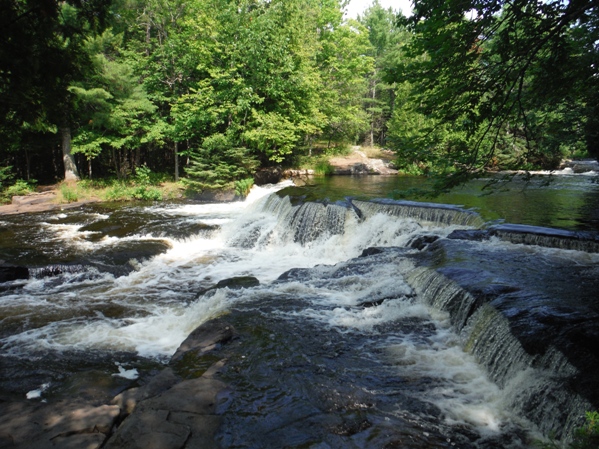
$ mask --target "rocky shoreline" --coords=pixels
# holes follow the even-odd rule
[[[333,157],[330,162],[334,175],[395,175],[399,172],[392,167],[392,153],[385,153],[383,159],[370,158],[356,146],[350,155]],[[12,198],[12,204],[0,205],[0,215],[10,215],[26,213],[32,213],[75,208],[101,201],[96,198],[68,203],[58,203],[56,190],[52,188],[41,192],[37,192],[23,196],[16,196]],[[298,184],[303,185],[308,177],[315,175],[313,170],[292,169],[284,170],[280,168],[260,170],[255,177],[255,184],[260,185],[279,182],[283,179],[293,179]],[[229,202],[238,199],[234,191],[207,191],[197,195],[194,199],[201,201]]]
[[[3,419],[0,423],[0,448],[29,449],[44,449],[48,448],[75,449],[121,448],[126,449],[171,449],[218,448],[214,436],[221,422],[218,412],[219,404],[226,400],[226,385],[219,378],[219,370],[224,364],[224,360],[218,360],[208,366],[202,374],[186,377],[181,374],[183,361],[201,358],[231,341],[235,334],[233,327],[223,321],[209,321],[196,329],[180,346],[167,367],[154,376],[143,386],[125,390],[107,404],[96,404],[79,398],[65,399],[47,403],[32,400],[10,401],[0,401],[0,409]]]
[[[12,215],[17,214],[42,212],[54,210],[62,210],[75,208],[101,201],[98,199],[90,199],[68,203],[57,203],[57,194],[53,189],[48,191],[38,192],[23,196],[16,196],[12,198],[12,204],[0,205],[0,215]]]

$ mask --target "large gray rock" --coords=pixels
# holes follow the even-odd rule
[[[218,413],[219,402],[226,399],[226,384],[217,379],[219,370],[225,363],[212,354],[233,339],[235,331],[231,325],[218,319],[205,323],[192,332],[179,348],[171,360],[171,367],[164,370],[143,387],[123,392],[113,401],[120,406],[124,414],[129,414],[104,447],[110,449],[210,449],[219,447],[214,438],[222,420]]]
[[[59,448],[70,449],[95,449],[101,447],[106,437],[111,432],[120,411],[116,405],[104,405],[96,407],[77,401],[62,401],[50,404],[25,402],[0,403],[0,414],[3,418],[0,422],[0,448],[31,449]]]
[[[232,326],[225,322],[212,320],[205,323],[194,330],[181,344],[171,359],[171,364],[180,360],[183,355],[192,351],[196,354],[200,355],[215,349],[220,345],[225,344],[233,338],[234,334],[234,330]]]

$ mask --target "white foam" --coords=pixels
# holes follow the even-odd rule
[[[41,349],[52,350],[71,350],[94,349],[128,351],[133,351],[144,357],[164,358],[174,353],[181,342],[199,325],[227,309],[230,304],[226,290],[219,290],[210,296],[201,298],[190,304],[170,302],[166,304],[140,305],[140,309],[145,311],[144,316],[115,319],[110,319],[100,315],[94,319],[90,318],[58,321],[5,338],[1,341],[7,353],[26,351],[35,352]]]
[[[418,399],[424,399],[440,408],[448,424],[466,424],[476,427],[480,433],[495,433],[500,431],[503,424],[512,418],[504,409],[502,399],[502,391],[489,379],[484,371],[476,362],[472,356],[464,352],[457,344],[455,336],[448,329],[438,328],[435,334],[424,342],[412,340],[407,335],[401,343],[393,344],[386,348],[387,355],[390,361],[397,366],[400,373],[403,377],[426,378],[433,379],[435,386],[427,390],[424,398],[419,395]]]
[[[112,376],[115,377],[121,377],[126,379],[133,380],[137,379],[139,376],[138,370],[135,368],[130,369],[126,369],[124,366],[117,362],[115,363],[116,367],[117,365],[118,373],[113,373]]]
[[[26,399],[40,399],[44,391],[48,388],[50,384],[48,383],[43,383],[38,389],[32,390],[26,393]]]

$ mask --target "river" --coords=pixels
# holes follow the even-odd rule
[[[103,402],[124,389],[144,383],[166,363],[186,336],[209,318],[229,318],[243,336],[223,378],[231,385],[233,397],[221,411],[226,424],[217,437],[223,447],[527,447],[552,429],[558,432],[581,423],[575,417],[597,403],[577,390],[557,404],[526,405],[531,399],[522,393],[547,369],[524,343],[510,352],[519,362],[500,372],[476,349],[481,336],[469,320],[473,311],[459,321],[450,306],[438,305],[440,295],[427,299],[428,285],[436,281],[424,277],[434,268],[451,279],[481,289],[500,286],[493,296],[506,317],[525,300],[543,301],[541,308],[570,317],[584,312],[596,319],[598,252],[520,244],[505,240],[500,229],[484,241],[446,239],[455,232],[485,229],[502,221],[594,234],[599,228],[599,187],[594,174],[543,176],[481,197],[482,180],[433,200],[442,204],[463,205],[461,209],[427,204],[425,208],[369,200],[396,195],[415,183],[410,177],[332,177],[315,179],[302,188],[287,183],[254,188],[245,202],[195,204],[187,201],[164,204],[96,204],[72,210],[0,218],[0,258],[11,265],[29,266],[31,278],[0,285],[0,391],[3,398],[51,401],[71,394]],[[254,275],[261,285],[240,289],[206,290],[225,278]],[[482,288],[479,273],[464,280],[464,274],[483,267],[495,277]],[[575,396],[577,405],[563,415],[545,413],[542,408],[562,407]],[[572,376],[582,370],[571,358],[555,370]],[[526,266],[544,265],[542,270],[523,270]],[[563,273],[565,285],[553,281]],[[523,296],[514,296],[514,284]]]

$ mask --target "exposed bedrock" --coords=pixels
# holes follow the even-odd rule
[[[0,448],[31,449],[62,448],[67,449],[95,449],[100,447],[112,429],[119,415],[119,407],[115,405],[108,405],[94,406],[77,399],[60,401],[50,404],[26,401],[16,402],[0,402],[0,413],[2,417],[0,424]]]
[[[97,449],[101,448],[152,449],[208,449],[218,447],[213,439],[221,421],[218,410],[226,401],[227,392],[224,383],[218,379],[218,371],[223,366],[217,352],[234,337],[233,327],[223,321],[210,321],[196,329],[182,344],[171,360],[169,366],[154,376],[143,386],[126,390],[114,398],[111,404],[98,404],[92,400],[69,398],[48,403],[29,401],[0,401],[0,413],[3,418],[0,424],[0,448],[21,449]]]
[[[452,239],[479,241],[487,240],[495,236],[501,240],[517,244],[534,245],[570,250],[575,250],[593,253],[599,252],[599,235],[591,232],[575,231],[526,225],[510,224],[503,224],[490,227],[484,230],[457,230],[451,233],[448,237]]]
[[[226,385],[219,379],[219,370],[224,362],[218,355],[220,349],[234,337],[234,328],[223,320],[213,320],[200,326],[183,342],[171,360],[169,366],[155,377],[146,385],[137,389],[127,390],[115,398],[114,403],[118,405],[126,417],[104,447],[111,449],[121,448],[126,449],[207,449],[219,447],[213,438],[222,420],[218,412],[220,408],[226,405],[227,395]]]

